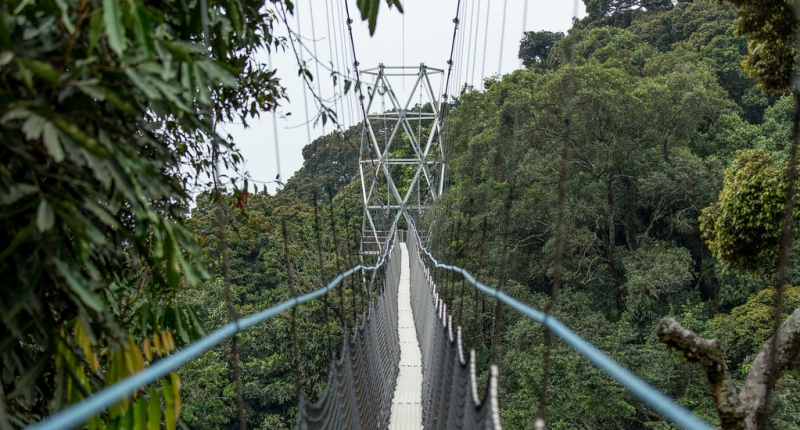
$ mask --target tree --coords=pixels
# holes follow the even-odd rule
[[[214,133],[214,121],[242,120],[272,109],[285,94],[273,71],[256,60],[255,51],[281,49],[284,40],[273,38],[274,11],[259,1],[60,0],[31,2],[14,0],[0,3],[0,155],[5,162],[0,170],[0,283],[4,413],[15,426],[25,426],[120,379],[205,333],[193,309],[176,300],[184,282],[192,284],[205,274],[198,245],[184,225],[192,188],[210,186],[216,159],[234,169],[241,159],[235,147]],[[173,375],[162,382],[162,389],[136,395],[134,408],[127,399],[92,421],[91,426],[130,424],[146,401],[155,406],[166,401],[166,426],[173,429],[181,408]],[[379,0],[358,2],[373,31]],[[291,1],[278,3],[292,12]]]
[[[760,87],[766,92],[775,93],[788,91],[791,85],[792,74],[795,69],[797,54],[797,33],[799,28],[794,6],[783,0],[769,0],[765,1],[743,0],[727,0],[739,8],[736,29],[739,35],[748,35],[748,53],[745,57],[743,64],[744,69],[758,81]]]
[[[523,60],[523,64],[527,69],[538,68],[544,68],[551,49],[558,41],[564,38],[564,33],[560,32],[540,31],[526,31],[520,43],[518,57]]]
[[[719,260],[725,268],[739,272],[766,276],[770,278],[776,273],[778,246],[782,230],[783,208],[785,197],[785,184],[783,164],[778,162],[775,157],[762,150],[752,150],[739,153],[734,161],[725,172],[725,178],[718,202],[704,209],[699,219],[703,237],[713,256]]]
[[[359,157],[357,140],[360,135],[361,125],[351,127],[344,132],[336,131],[318,138],[303,148],[304,163],[300,170],[287,181],[286,185],[280,192],[285,193],[291,193],[293,197],[301,200],[308,204],[312,204],[315,196],[319,201],[325,201],[329,196],[335,196],[346,186],[357,178]]]
[[[673,5],[671,0],[584,0],[587,14],[590,21],[596,21],[613,16],[615,14],[620,14],[639,9],[650,10],[661,10],[670,9]]]

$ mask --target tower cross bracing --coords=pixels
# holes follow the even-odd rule
[[[361,74],[373,77],[372,84],[367,87],[367,100],[360,144],[359,167],[364,207],[361,248],[362,255],[381,255],[391,226],[403,215],[419,219],[442,192],[444,187],[445,154],[442,142],[442,101],[431,83],[432,77],[438,77],[443,85],[444,70],[432,68],[422,64],[418,67],[388,67],[381,64],[376,68],[364,70]],[[407,94],[398,94],[393,84],[412,77],[414,83]]]

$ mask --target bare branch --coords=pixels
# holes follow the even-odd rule
[[[747,414],[746,423],[748,428],[756,429],[760,421],[767,411],[767,400],[780,372],[800,351],[800,309],[796,309],[782,324],[775,335],[764,344],[755,359],[751,367],[741,391],[740,397]],[[773,346],[773,339],[777,340]],[[772,352],[776,353],[774,358]]]
[[[657,327],[657,334],[659,341],[682,352],[687,360],[700,363],[710,383],[722,429],[743,429],[746,413],[738,394],[732,382],[730,373],[725,365],[722,347],[719,340],[702,338],[692,331],[685,328],[672,317],[667,316],[661,319]]]

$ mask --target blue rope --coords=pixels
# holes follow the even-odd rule
[[[712,430],[711,426],[658,390],[654,388],[606,355],[555,318],[525,304],[502,292],[488,286],[479,281],[465,269],[456,266],[439,263],[422,244],[415,225],[413,227],[420,248],[437,267],[459,273],[470,283],[483,293],[493,297],[531,319],[545,326],[593,363],[626,388],[635,396],[673,422],[687,429],[697,429]]]
[[[290,299],[270,308],[230,323],[180,350],[174,354],[159,360],[138,373],[102,390],[78,403],[51,416],[29,427],[28,430],[66,430],[78,427],[116,403],[135,392],[165,376],[180,366],[190,361],[234,334],[260,323],[300,304],[317,298],[328,293],[344,279],[361,270],[377,270],[385,263],[389,246],[394,236],[396,229],[394,225],[379,263],[373,266],[358,265],[340,274],[324,287],[301,296]]]

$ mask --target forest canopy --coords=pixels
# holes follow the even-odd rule
[[[237,167],[242,160],[234,142],[214,133],[216,121],[251,121],[285,101],[285,91],[273,70],[254,60],[256,51],[284,49],[287,40],[272,37],[281,9],[291,13],[292,2],[223,1],[170,1],[0,1],[0,220],[0,310],[2,321],[0,428],[27,426],[139,370],[232,320],[320,287],[345,268],[357,265],[363,209],[357,162],[360,128],[342,129],[303,145],[304,167],[277,193],[216,182],[215,162]],[[774,322],[800,318],[799,272],[790,264],[788,285],[775,287],[782,230],[796,102],[787,91],[794,68],[797,21],[782,2],[585,0],[588,15],[567,32],[526,32],[517,51],[525,69],[487,78],[480,88],[465,87],[447,106],[449,158],[446,191],[420,223],[436,226],[428,243],[437,259],[463,267],[530,306],[545,309],[628,369],[714,425],[726,425],[703,368],[682,356],[672,335],[690,330],[699,337],[719,340],[719,363],[734,398],[763,362],[763,347],[775,330]],[[313,402],[325,387],[330,363],[347,329],[360,320],[376,293],[375,286],[354,277],[329,296],[302,306],[220,346],[87,423],[88,428],[127,428],[146,423],[154,428],[239,428],[239,411],[248,427],[283,429],[294,425],[299,388]],[[543,328],[465,287],[459,278],[437,271],[443,299],[462,328],[464,344],[476,350],[482,381],[491,361],[500,365],[500,404],[504,428],[533,428],[544,387],[548,390],[547,425],[551,428],[667,429],[673,426],[561,341],[549,344]],[[797,429],[800,422],[800,368],[795,349],[775,378],[763,428]],[[374,31],[381,0],[359,1],[361,19]],[[558,253],[562,253],[558,300],[550,301]],[[398,169],[398,186],[406,188],[411,176]],[[565,157],[563,201],[560,197],[562,153]],[[797,246],[790,249],[790,263],[799,260]],[[549,348],[549,369],[541,363]]]

